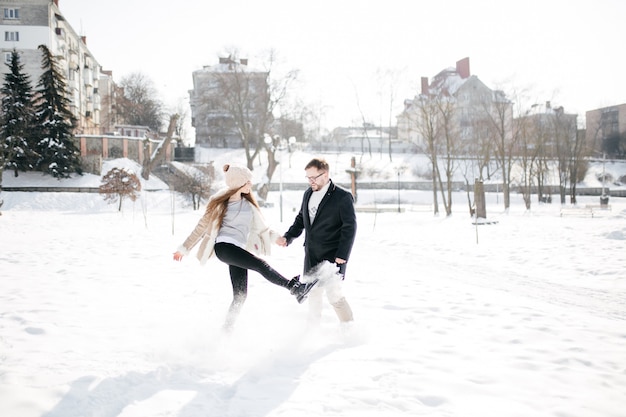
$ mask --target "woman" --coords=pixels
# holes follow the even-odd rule
[[[220,190],[209,199],[205,213],[189,236],[174,254],[174,260],[181,261],[184,255],[188,255],[192,248],[201,241],[197,256],[203,265],[214,253],[220,261],[228,264],[233,291],[233,300],[230,306],[224,327],[231,329],[247,296],[248,270],[256,271],[272,283],[290,290],[291,294],[296,296],[297,302],[302,303],[317,281],[302,283],[297,276],[290,280],[284,277],[272,268],[262,259],[252,254],[269,255],[271,250],[271,243],[279,239],[279,234],[266,226],[258,204],[251,192],[252,173],[247,167],[228,165],[223,167],[227,188]]]

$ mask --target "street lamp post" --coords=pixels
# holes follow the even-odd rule
[[[609,196],[606,191],[606,178],[605,165],[606,155],[607,154],[603,153],[603,159],[602,186],[602,191],[601,195],[600,200],[601,207],[607,207],[609,202]]]
[[[283,220],[283,189],[282,166],[282,151],[285,149],[282,138],[278,135],[275,135],[273,139],[269,134],[264,134],[264,141],[267,146],[268,145],[271,152],[278,152],[279,178],[279,195],[280,217],[281,224]],[[295,136],[288,139],[290,144],[295,143]]]
[[[282,147],[278,147],[279,157],[279,193],[280,215],[280,221],[282,224],[283,218],[283,188],[282,167]]]
[[[397,173],[397,184],[398,202],[398,213],[402,212],[401,211],[400,198],[400,170],[398,170]]]
[[[282,171],[283,152],[285,149],[285,145],[283,139],[277,136],[278,145],[277,149],[279,153],[279,193],[280,215],[280,222],[284,221],[283,220],[283,182]],[[287,148],[289,152],[289,157],[290,167],[291,169],[291,153],[292,147],[296,142],[296,136],[290,136],[287,141]]]
[[[288,140],[288,144],[289,160],[289,168],[291,168],[291,158],[293,150],[293,146],[296,142],[297,141],[295,136],[291,136]]]
[[[607,154],[603,153],[603,174],[602,186],[603,184],[602,191],[602,195],[606,194],[605,193],[605,184],[606,178],[605,167],[605,163],[606,155]]]

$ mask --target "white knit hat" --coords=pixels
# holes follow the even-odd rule
[[[247,182],[252,180],[252,173],[247,167],[243,166],[239,166],[226,164],[223,168],[225,179],[226,184],[229,189],[238,189],[244,186]]]

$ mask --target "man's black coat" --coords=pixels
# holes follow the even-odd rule
[[[348,261],[356,234],[356,218],[353,198],[351,193],[335,185],[331,179],[329,187],[318,207],[313,224],[310,222],[308,206],[313,190],[310,188],[305,191],[300,210],[293,223],[284,236],[289,244],[305,230],[305,260],[304,267],[307,272],[324,260],[334,263],[336,257]]]

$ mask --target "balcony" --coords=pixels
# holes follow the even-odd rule
[[[87,86],[93,86],[93,72],[92,70],[88,68],[84,68],[83,71],[82,76],[84,81],[84,85]]]
[[[93,97],[93,106],[94,110],[100,110],[101,108],[101,99],[100,95],[96,94]]]

